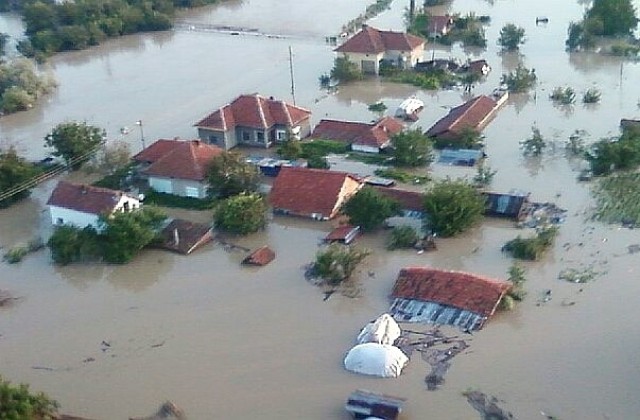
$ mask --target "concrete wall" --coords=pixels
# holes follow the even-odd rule
[[[207,197],[207,186],[204,182],[200,182],[192,180],[174,179],[162,177],[149,176],[149,186],[155,190],[155,191],[162,192],[184,197],[190,197],[203,199]],[[171,189],[167,190],[161,187],[169,180],[171,184]],[[190,194],[195,193],[196,195]]]
[[[343,53],[343,57],[349,58],[347,59],[357,65],[358,68],[362,73],[363,69],[362,61],[374,61],[374,70],[375,68],[374,74],[379,74],[379,62],[384,58],[384,53],[374,54],[349,53]]]
[[[51,218],[52,225],[56,226],[65,225],[71,225],[83,228],[89,225],[97,229],[98,223],[98,215],[81,212],[65,208],[54,206],[49,206],[49,210]]]

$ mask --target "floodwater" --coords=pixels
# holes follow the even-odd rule
[[[529,296],[513,312],[499,314],[480,332],[473,335],[469,351],[456,357],[442,390],[428,392],[423,381],[429,366],[415,356],[399,379],[375,379],[345,372],[340,363],[363,324],[388,309],[388,297],[399,269],[408,265],[428,264],[504,278],[512,260],[499,251],[503,243],[521,233],[505,221],[488,221],[462,237],[439,241],[437,253],[384,252],[384,233],[363,238],[359,243],[372,250],[358,277],[361,293],[356,299],[334,294],[326,303],[320,290],[303,280],[303,265],[312,260],[330,224],[276,217],[265,232],[235,241],[248,248],[269,244],[278,254],[272,265],[255,270],[239,266],[244,254],[210,244],[187,258],[151,249],[126,266],[95,265],[53,266],[46,251],[35,252],[18,265],[0,264],[0,288],[22,298],[14,306],[0,309],[0,371],[5,379],[26,383],[60,401],[63,411],[98,419],[121,419],[149,413],[166,398],[176,402],[192,419],[297,418],[348,418],[342,407],[347,394],[359,387],[408,398],[405,418],[478,419],[460,392],[473,387],[498,397],[519,419],[538,419],[542,412],[564,419],[632,419],[639,414],[640,336],[634,322],[640,315],[637,255],[628,254],[626,246],[640,242],[637,231],[588,222],[589,186],[575,181],[581,163],[566,158],[562,144],[575,129],[587,130],[590,141],[617,133],[619,118],[638,118],[640,64],[595,54],[568,54],[563,50],[568,22],[582,17],[584,2],[543,0],[539,2],[455,0],[441,11],[491,15],[487,51],[429,47],[425,55],[486,58],[494,71],[473,93],[488,93],[499,83],[500,75],[521,63],[536,70],[540,82],[532,93],[512,97],[485,131],[489,164],[498,171],[492,187],[501,192],[515,188],[532,192],[534,201],[553,201],[570,211],[553,250],[540,262],[526,264]],[[368,2],[249,0],[191,11],[183,16],[184,21],[254,28],[272,37],[181,31],[125,37],[88,51],[56,55],[48,65],[60,84],[56,92],[30,111],[0,118],[0,138],[34,160],[45,155],[42,137],[62,120],[86,120],[139,148],[142,133],[149,142],[161,137],[194,137],[193,122],[242,93],[257,92],[292,101],[288,47],[292,47],[296,104],[312,109],[315,122],[324,116],[365,121],[376,117],[366,105],[382,100],[391,112],[407,96],[415,94],[428,104],[415,125],[426,128],[464,99],[461,91],[428,92],[370,80],[341,88],[337,94],[328,95],[317,87],[318,77],[332,67],[333,53],[323,38],[340,32],[342,24],[363,12]],[[35,189],[31,198],[0,212],[0,246],[5,249],[49,232],[45,203],[55,182],[48,182]],[[569,85],[580,93],[592,86],[603,92],[600,105],[557,107],[547,97],[554,87]],[[509,21],[525,28],[527,41],[519,53],[500,54],[495,44],[500,28]],[[533,124],[553,146],[539,159],[523,159],[518,143],[530,135]],[[603,273],[592,283],[576,286],[556,279],[560,270],[588,265]],[[383,29],[402,29],[403,10],[409,2],[396,0],[390,9],[369,23]],[[434,175],[473,176],[474,170],[432,165]],[[2,16],[0,32],[16,28],[16,18]],[[537,305],[543,290],[552,289],[553,300]],[[535,16],[548,16],[548,25],[535,26]],[[209,215],[190,213],[186,216],[203,222]],[[131,129],[128,135],[118,134],[124,125]],[[144,133],[134,123],[142,119]]]

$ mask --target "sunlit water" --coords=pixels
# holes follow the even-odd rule
[[[347,373],[340,364],[361,326],[388,308],[388,297],[399,269],[407,265],[428,264],[504,278],[512,260],[500,252],[501,244],[521,233],[506,221],[489,221],[458,239],[440,240],[435,253],[385,252],[385,232],[363,238],[359,243],[373,251],[360,272],[361,297],[353,299],[336,294],[324,303],[321,291],[303,280],[303,265],[312,260],[330,224],[276,217],[266,232],[236,240],[248,249],[268,244],[278,253],[272,265],[254,270],[239,266],[244,254],[210,244],[187,258],[151,249],[126,266],[84,265],[54,268],[46,251],[37,252],[16,265],[0,264],[0,287],[22,298],[12,307],[0,309],[0,373],[12,381],[27,382],[62,402],[63,411],[98,419],[121,419],[150,413],[164,399],[174,400],[192,419],[297,418],[348,418],[342,407],[347,394],[359,387],[407,398],[406,418],[477,419],[460,392],[475,387],[500,398],[519,419],[541,419],[541,411],[566,419],[633,419],[638,413],[639,338],[634,322],[640,315],[635,299],[639,295],[638,256],[628,254],[626,246],[640,242],[637,231],[593,224],[585,219],[590,205],[589,186],[575,181],[581,163],[565,158],[564,142],[575,129],[587,130],[590,141],[618,133],[619,119],[639,117],[639,64],[603,55],[564,52],[567,22],[580,19],[584,8],[578,1],[456,1],[442,11],[491,15],[487,51],[427,47],[426,56],[487,59],[494,71],[473,93],[488,93],[499,84],[500,75],[521,63],[536,70],[540,83],[527,95],[514,95],[485,131],[489,164],[498,171],[492,187],[502,192],[513,188],[530,191],[535,201],[553,201],[570,211],[554,249],[540,262],[526,264],[529,296],[515,311],[498,315],[472,338],[470,351],[455,358],[442,390],[428,393],[423,381],[429,367],[415,356],[400,378],[382,380]],[[87,51],[57,55],[48,63],[60,87],[33,110],[0,118],[0,138],[34,160],[45,155],[42,138],[57,122],[84,119],[139,148],[141,133],[149,141],[162,137],[195,137],[193,122],[242,93],[256,92],[292,101],[288,48],[292,46],[296,103],[313,111],[314,123],[325,117],[364,121],[377,118],[366,106],[382,100],[391,112],[404,99],[414,93],[427,104],[416,125],[425,129],[464,99],[461,90],[431,92],[371,80],[344,87],[331,96],[318,88],[318,76],[330,70],[335,55],[323,38],[339,33],[343,24],[364,11],[367,1],[239,1],[189,12],[180,18],[193,22],[254,28],[277,37],[180,31],[130,36]],[[0,245],[5,249],[50,231],[44,204],[55,182],[37,187],[31,198],[0,212]],[[591,86],[603,92],[600,105],[557,107],[547,98],[554,87],[570,85],[580,94]],[[527,39],[519,53],[501,54],[495,44],[500,28],[509,21],[525,28]],[[524,159],[518,146],[535,125],[552,145],[539,160]],[[560,270],[590,264],[605,274],[586,285],[569,284],[556,279]],[[395,1],[391,9],[369,23],[384,29],[402,29],[405,1]],[[474,176],[473,169],[433,166],[434,175]],[[16,19],[6,15],[0,23],[0,31],[16,31]],[[336,167],[363,173],[369,168],[336,160]],[[553,299],[539,307],[536,303],[544,289],[553,290]],[[535,26],[535,16],[548,16],[549,24]],[[188,213],[187,217],[205,221],[209,215]],[[118,134],[123,126],[130,127],[129,135]],[[144,134],[134,123],[142,119]]]

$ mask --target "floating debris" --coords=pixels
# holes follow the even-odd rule
[[[481,414],[481,419],[502,420],[510,420],[515,418],[512,413],[499,407],[498,403],[503,402],[492,396],[490,397],[480,391],[474,390],[472,391],[468,391],[463,394],[467,399],[467,400],[472,407]]]
[[[582,269],[570,268],[562,270],[558,275],[558,278],[572,283],[578,283],[582,284],[587,283],[594,280],[600,274],[594,270],[590,267]]]

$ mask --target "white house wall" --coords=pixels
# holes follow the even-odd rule
[[[191,180],[177,179],[149,176],[149,186],[156,191],[186,197],[200,198],[201,199],[206,198],[207,194],[207,186],[202,182]],[[188,188],[190,192],[197,190],[197,197],[188,192]],[[170,186],[170,189],[167,184],[168,182]]]
[[[378,147],[374,147],[365,145],[359,145],[354,143],[350,146],[353,151],[357,151],[367,153],[376,153],[376,155],[380,151]]]
[[[83,228],[90,225],[97,229],[99,215],[92,214],[55,206],[49,206],[49,208],[52,224],[55,226],[66,224],[67,225],[72,225]]]

